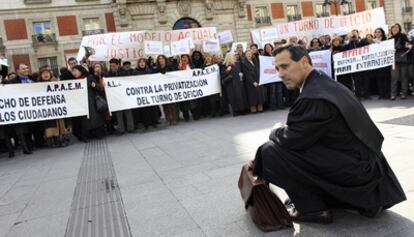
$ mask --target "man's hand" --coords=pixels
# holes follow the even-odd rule
[[[272,128],[272,130],[275,129],[282,128],[286,126],[284,123],[280,122],[276,123]]]
[[[249,160],[247,164],[248,170],[252,170],[254,164],[254,160]]]

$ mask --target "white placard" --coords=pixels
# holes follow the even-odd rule
[[[330,77],[332,77],[332,72],[331,55],[331,51],[329,50],[324,50],[320,51],[314,51],[309,53],[310,56],[312,61],[313,68],[319,70],[323,72]]]
[[[171,55],[173,56],[186,54],[190,54],[190,38],[187,38],[179,41],[175,41],[171,42]]]
[[[207,53],[216,53],[221,52],[220,44],[218,39],[208,39],[203,41],[203,51]]]
[[[267,56],[259,56],[260,66],[260,75],[259,84],[261,85],[276,82],[280,82],[282,81],[278,75],[278,73],[276,69],[275,68],[275,57]]]
[[[339,75],[376,69],[390,66],[394,65],[395,58],[394,47],[394,39],[390,39],[392,40],[383,41],[379,43],[375,43],[362,47],[346,51],[339,53],[333,55],[335,75]]]
[[[8,60],[5,58],[0,58],[0,65],[3,65],[8,67]]]
[[[228,31],[224,31],[217,34],[217,38],[220,40],[220,44],[225,44],[232,43],[234,41],[233,38],[232,33],[229,29]]]
[[[221,93],[221,88],[219,72],[219,68],[216,64],[202,69],[197,69],[168,72],[165,74],[152,74],[136,76],[104,78],[108,104],[110,111],[117,111],[141,107],[152,106],[157,105],[174,103],[182,101],[192,100],[214,94]]]
[[[144,51],[146,55],[158,55],[163,54],[164,50],[162,41],[145,41],[144,44]]]
[[[89,114],[88,105],[88,97],[86,79],[79,79],[77,80],[24,84],[8,84],[0,86],[0,125],[49,120],[80,116],[84,116]]]

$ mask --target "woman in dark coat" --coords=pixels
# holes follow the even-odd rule
[[[377,84],[379,99],[389,99],[390,97],[390,88],[391,84],[390,80],[391,74],[391,67],[387,67],[383,68],[380,68],[373,71],[373,76],[376,80]],[[387,40],[387,38],[385,34],[385,31],[381,28],[377,28],[374,32],[374,42],[377,43]]]
[[[102,79],[103,69],[98,69],[104,66],[95,63],[94,68],[94,74],[90,74],[83,66],[77,65],[72,68],[72,73],[75,78],[80,80],[86,78],[87,80],[88,97],[89,115],[89,120],[86,116],[74,118],[73,123],[73,129],[74,135],[81,141],[88,142],[91,137],[101,138],[103,135],[103,128],[105,121],[105,116],[104,112],[98,112],[95,103],[95,97],[101,93],[102,93],[101,85],[103,85],[101,81]]]
[[[392,75],[391,80],[391,100],[395,100],[397,96],[401,94],[401,99],[406,99],[408,94],[410,77],[409,72],[411,61],[411,53],[408,51],[412,48],[412,44],[410,44],[407,35],[401,32],[401,26],[398,24],[394,24],[391,28],[391,35],[390,39],[394,39],[395,49],[395,69],[391,71]],[[399,81],[401,84],[401,90],[399,91],[398,87]]]
[[[246,113],[247,107],[247,97],[245,91],[244,83],[243,81],[243,77],[241,77],[241,67],[240,63],[236,59],[234,53],[228,53],[225,58],[224,63],[225,67],[223,72],[224,78],[223,82],[228,96],[229,101],[231,105],[233,116],[242,115]]]
[[[147,107],[139,108],[137,110],[138,116],[140,120],[143,124],[145,129],[146,129],[150,126],[157,127],[157,124],[160,117],[160,111],[159,106],[151,106]],[[140,75],[151,74],[152,72],[153,71],[149,68],[147,60],[143,58],[139,58],[136,71],[136,75]]]
[[[170,125],[176,125],[178,118],[177,108],[177,104],[175,103],[171,103],[169,104],[165,104],[164,103],[163,108],[167,123]],[[160,73],[164,74],[169,71],[175,71],[176,67],[172,65],[171,66],[166,63],[168,63],[167,58],[163,55],[159,55],[157,58],[156,62],[156,66],[154,70],[155,73]]]
[[[192,100],[188,101],[178,102],[178,106],[183,115],[185,121],[188,122],[190,119],[190,111],[192,112],[193,118],[194,120],[198,120],[199,116],[196,110],[197,106],[196,107],[196,102],[195,100]],[[180,59],[180,64],[179,62],[178,69],[181,70],[189,70],[194,68],[194,65],[191,63],[189,55],[182,55]]]
[[[249,50],[245,52],[245,58],[242,62],[242,69],[247,95],[248,102],[250,107],[250,112],[253,113],[259,112],[263,112],[263,104],[265,101],[265,92],[266,92],[264,87],[259,85],[259,78],[260,74],[259,70],[259,66],[255,64],[253,60],[253,53]]]

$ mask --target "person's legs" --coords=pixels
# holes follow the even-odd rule
[[[132,110],[125,110],[124,113],[125,113],[127,129],[128,132],[133,132],[135,130],[134,127],[134,122]]]
[[[400,74],[401,66],[400,64],[396,64],[395,67],[395,69],[391,71],[391,99],[395,99],[395,98],[398,94],[398,83],[400,79],[401,73]]]
[[[318,193],[317,188],[311,187],[299,179],[296,173],[298,169],[293,162],[291,163],[290,159],[295,154],[290,154],[289,150],[281,148],[281,147],[272,141],[268,141],[259,148],[256,154],[253,170],[254,174],[260,176],[265,180],[279,187],[284,189],[291,199],[297,210],[302,214],[311,213],[328,210],[328,208]]]
[[[117,131],[120,133],[125,133],[125,126],[123,117],[123,113],[124,115],[123,111],[119,111],[117,112],[116,113],[117,125]]]
[[[408,95],[409,83],[410,82],[409,67],[411,65],[407,64],[402,64],[400,68],[401,68],[400,74],[401,86],[401,98],[404,99]]]

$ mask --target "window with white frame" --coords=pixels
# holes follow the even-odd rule
[[[33,25],[34,33],[37,34],[51,34],[53,33],[51,29],[51,22],[49,21],[45,21],[41,22],[34,22]]]
[[[370,9],[373,9],[378,7],[377,4],[377,0],[368,0],[368,7],[369,5]]]
[[[97,17],[95,18],[84,18],[83,21],[85,29],[86,30],[96,30],[100,29],[100,27],[99,18]]]

